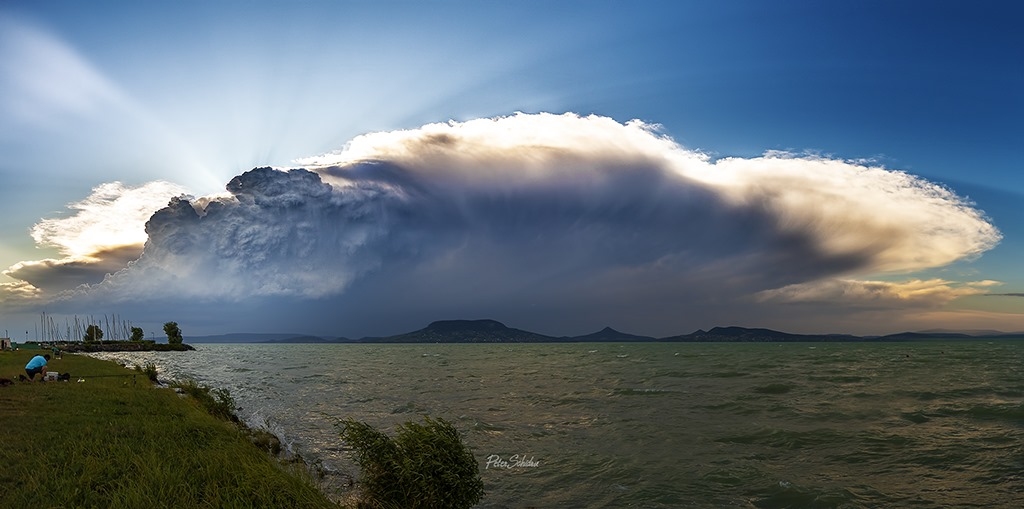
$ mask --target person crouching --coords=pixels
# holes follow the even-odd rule
[[[27,376],[30,381],[33,380],[36,374],[42,374],[42,378],[44,381],[47,371],[47,361],[50,360],[50,355],[47,354],[42,356],[36,355],[26,364],[25,369]]]

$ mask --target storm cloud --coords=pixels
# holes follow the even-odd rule
[[[660,332],[712,307],[727,310],[757,302],[828,299],[857,287],[858,299],[899,296],[902,288],[925,288],[912,299],[917,306],[931,293],[945,300],[979,292],[976,286],[912,279],[902,286],[857,283],[877,274],[904,274],[978,256],[998,243],[1001,235],[979,210],[947,189],[904,172],[823,157],[772,152],[756,158],[717,158],[681,147],[650,124],[568,114],[519,114],[506,117],[434,124],[411,130],[368,134],[356,138],[338,152],[301,160],[294,169],[257,168],[233,178],[222,195],[193,199],[177,197],[147,220],[144,253],[122,270],[69,296],[133,300],[159,295],[227,305],[257,300],[330,313],[336,331],[366,332],[401,317],[412,320],[472,317],[516,318],[521,326],[595,327],[610,324],[637,327],[657,321]]]
[[[2,273],[5,275],[23,281],[40,290],[47,291],[58,291],[85,284],[98,283],[108,274],[114,273],[126,267],[128,263],[135,260],[141,255],[142,245],[129,245],[104,249],[92,252],[86,257],[79,257],[19,262]]]

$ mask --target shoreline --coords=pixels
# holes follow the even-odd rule
[[[137,384],[131,379],[141,373],[114,362],[80,354],[50,360],[50,371],[70,373],[71,382],[16,382],[0,387],[0,418],[5,424],[6,439],[0,444],[0,460],[7,472],[0,476],[1,490],[10,494],[11,506],[128,506],[179,507],[236,505],[240,503],[250,507],[342,508],[322,490],[324,476],[312,465],[273,455],[271,433],[239,425],[230,418],[216,417],[195,398],[186,398],[176,390],[150,386],[143,377]],[[30,357],[46,350],[0,351],[0,378],[16,377]],[[261,448],[260,441],[271,446]]]
[[[158,343],[154,340],[128,341],[105,340],[94,342],[36,342],[23,343],[29,347],[35,347],[43,350],[55,348],[65,353],[119,352],[164,351],[195,351],[194,346],[184,343],[175,344],[165,343]]]

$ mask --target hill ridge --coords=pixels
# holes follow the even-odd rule
[[[660,337],[637,335],[620,331],[608,326],[592,333],[575,336],[552,336],[511,327],[495,319],[456,319],[432,321],[424,328],[396,335],[378,337],[370,336],[357,339],[316,336],[298,333],[239,333],[188,337],[188,341],[194,343],[545,343],[568,342],[857,342],[945,340],[1024,339],[1024,332],[1006,333],[995,331],[982,335],[972,335],[960,332],[904,332],[880,336],[861,336],[835,333],[819,334],[796,334],[764,328],[733,326],[716,326],[708,330],[698,329],[691,333]]]

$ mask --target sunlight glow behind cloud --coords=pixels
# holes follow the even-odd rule
[[[119,182],[106,183],[96,187],[90,196],[83,200],[67,205],[73,214],[66,217],[45,219],[36,224],[30,233],[38,245],[56,247],[60,253],[70,258],[87,257],[111,248],[144,244],[147,238],[144,227],[145,223],[155,211],[161,208],[173,197],[188,193],[179,185],[157,180],[137,187],[129,187]]]

